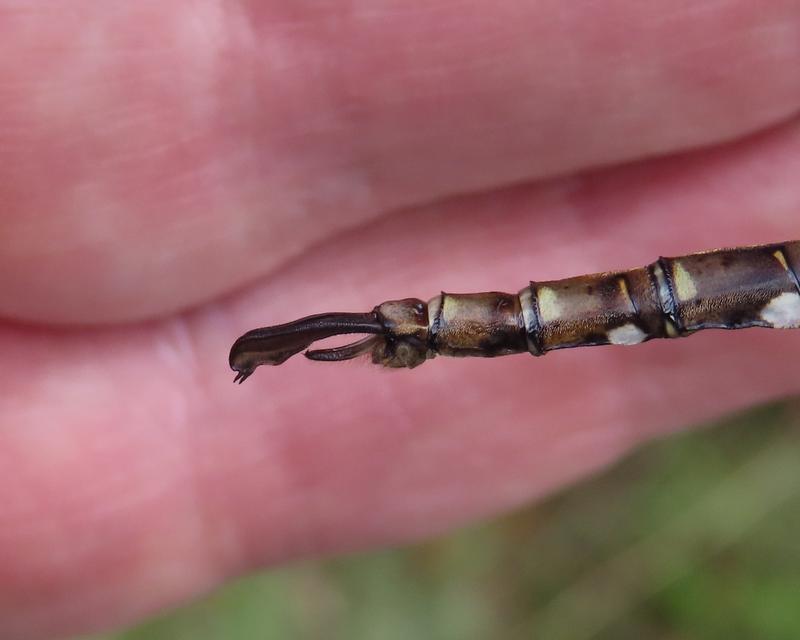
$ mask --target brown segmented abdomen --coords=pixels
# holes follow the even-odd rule
[[[531,322],[528,328],[529,341],[536,347],[530,351],[537,354],[555,349],[604,344],[636,344],[650,339],[678,337],[705,328],[734,329],[752,327],[797,327],[800,323],[800,295],[795,266],[800,258],[800,242],[715,251],[672,258],[661,258],[648,266],[627,271],[587,275],[557,281],[530,283]]]
[[[312,360],[339,361],[370,353],[374,362],[389,367],[414,367],[437,355],[491,357],[527,351],[537,356],[556,349],[608,344],[631,345],[655,338],[675,338],[708,328],[735,329],[751,327],[800,328],[800,241],[779,244],[719,250],[671,258],[662,258],[644,267],[623,271],[592,274],[552,281],[532,282],[517,294],[494,292],[470,294],[443,293],[426,303],[415,298],[385,302],[364,314],[325,314],[249,332],[234,342],[229,361],[241,382],[260,364],[279,364],[320,338],[343,333],[367,333],[367,338],[340,348],[306,351],[305,355]]]

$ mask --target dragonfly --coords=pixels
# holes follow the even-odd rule
[[[385,301],[366,313],[327,313],[308,316],[289,323],[250,330],[233,343],[228,362],[236,374],[234,382],[243,383],[259,365],[279,365],[302,350],[309,360],[335,362],[369,355],[373,363],[389,368],[413,368],[437,356],[493,357],[527,352],[537,357],[553,350],[585,346],[639,344],[652,339],[683,337],[704,329],[800,328],[800,240],[783,243],[720,249],[671,258],[662,257],[645,267],[577,276],[560,280],[531,282],[518,293],[489,292],[461,294],[444,292],[426,302],[415,298]],[[315,341],[343,334],[366,334],[363,338],[343,346],[321,349],[308,349]]]

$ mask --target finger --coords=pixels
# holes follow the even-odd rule
[[[328,309],[365,310],[383,299],[453,290],[517,289],[531,278],[563,277],[590,270],[643,265],[657,256],[711,247],[798,237],[800,124],[726,149],[458,201],[386,220],[317,249],[252,292],[170,322],[100,331],[50,331],[5,327],[0,333],[4,365],[0,376],[0,504],[0,613],[7,637],[28,639],[119,624],[198,593],[232,574],[291,557],[409,541],[528,501],[607,464],[643,439],[799,390],[792,349],[800,349],[800,332],[761,331],[705,332],[686,340],[652,342],[633,348],[577,349],[540,358],[438,359],[412,371],[381,372],[370,365],[311,363],[295,358],[278,369],[261,368],[244,386],[233,386],[225,360],[232,338],[251,327]]]
[[[800,44],[800,10],[796,0],[725,0],[700,6],[688,0],[643,3],[627,0],[576,3],[503,1],[485,5],[466,2],[360,2],[343,7],[329,3],[199,2],[83,2],[44,8],[0,1],[0,225],[0,316],[49,323],[99,323],[155,316],[201,302],[274,269],[312,245],[385,212],[458,193],[471,192],[728,140],[776,122],[800,110],[800,77],[795,70]]]

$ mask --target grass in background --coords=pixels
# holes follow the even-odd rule
[[[231,640],[312,639],[341,640],[602,639],[721,639],[796,640],[800,635],[800,405],[785,404],[761,409],[707,430],[680,435],[642,449],[609,471],[518,513],[422,545],[294,566],[243,579],[198,602],[127,632],[96,637],[103,640]]]

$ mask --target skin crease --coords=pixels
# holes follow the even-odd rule
[[[644,440],[799,391],[793,350],[800,349],[800,331],[705,332],[685,340],[483,360],[437,359],[413,371],[381,372],[364,363],[322,364],[294,358],[278,369],[262,368],[240,388],[225,364],[231,340],[251,328],[323,311],[363,311],[388,298],[433,296],[439,291],[519,290],[528,281],[641,265],[661,255],[800,238],[800,75],[800,2],[638,3],[493,3],[439,2],[71,2],[68,7],[0,0],[0,439],[0,638],[46,638],[123,625],[208,590],[233,575],[294,558],[409,542],[518,506],[601,468]]]

